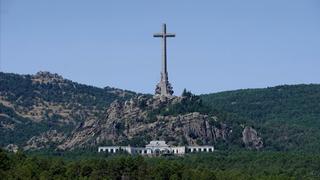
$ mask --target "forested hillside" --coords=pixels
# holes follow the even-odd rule
[[[58,75],[47,72],[40,72],[34,75],[21,75],[9,73],[4,73],[0,72],[0,147],[11,143],[19,145],[24,143],[32,137],[51,130],[57,130],[66,133],[70,133],[75,126],[80,123],[89,118],[95,119],[99,118],[99,114],[105,111],[109,104],[115,100],[127,99],[136,93],[108,87],[104,89],[81,84],[65,79]]]
[[[319,152],[320,148],[320,85],[316,84],[312,84],[308,85],[288,85],[259,89],[247,89],[202,95],[201,97],[204,103],[205,104],[218,111],[224,111],[232,114],[237,118],[252,122],[254,126],[261,134],[264,140],[267,149],[287,151],[286,150],[316,151]]]
[[[307,85],[289,85],[260,89],[248,89],[209,94],[197,96],[185,90],[181,97],[174,97],[165,101],[148,95],[144,95],[113,88],[100,88],[79,84],[63,78],[58,75],[45,72],[40,72],[35,75],[20,75],[0,72],[0,146],[10,150],[19,148],[26,151],[27,155],[19,151],[15,154],[0,150],[0,177],[7,179],[68,179],[76,177],[97,179],[102,178],[119,179],[123,178],[138,179],[290,179],[319,179],[320,124],[320,85],[313,84]],[[189,154],[183,157],[175,157],[146,158],[138,156],[98,154],[96,150],[96,145],[103,144],[144,145],[147,141],[158,138],[163,139],[172,144],[214,144],[216,151],[211,154]],[[244,129],[251,129],[250,135],[251,139],[247,145],[243,139]]]
[[[213,144],[217,149],[224,150],[241,148],[252,144],[244,144],[242,138],[245,127],[253,127],[259,136],[252,140],[262,144],[254,145],[253,149],[261,148],[265,150],[288,151],[319,152],[320,146],[320,85],[315,84],[305,85],[289,85],[258,89],[248,89],[209,94],[198,97],[185,90],[181,97],[176,97],[166,102],[148,95],[138,95],[133,92],[107,87],[103,88],[92,87],[67,80],[56,74],[45,72],[40,72],[34,75],[22,75],[7,73],[0,73],[0,147],[6,147],[9,143],[26,149],[54,149],[59,145],[64,149],[90,145],[95,146],[99,144],[120,144],[143,145],[152,139],[161,138],[172,144]],[[155,129],[149,128],[151,124]]]

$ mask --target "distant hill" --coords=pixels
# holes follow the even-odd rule
[[[21,75],[9,73],[0,73],[0,146],[11,144],[23,144],[32,137],[48,130],[56,130],[60,132],[70,133],[75,126],[89,118],[97,119],[99,115],[108,107],[110,103],[117,99],[121,100],[127,99],[136,94],[132,92],[109,87],[101,88],[80,84],[63,78],[57,74],[53,74],[48,72],[39,72],[34,75]]]
[[[267,148],[278,150],[292,150],[315,151],[319,151],[320,147],[320,84],[302,84],[300,85],[287,85],[258,89],[247,89],[202,95],[201,96],[204,103],[217,111],[225,111],[247,121],[251,121],[261,134]]]
[[[121,144],[142,145],[152,139],[164,139],[170,144],[214,144],[216,148],[221,150],[247,147],[251,149],[260,149],[286,151],[318,151],[320,147],[320,85],[290,85],[259,89],[249,89],[223,92],[196,96],[185,90],[182,97],[175,97],[164,101],[149,95],[138,94],[133,92],[109,87],[101,88],[80,84],[63,78],[57,74],[46,72],[40,72],[34,75],[21,75],[9,73],[0,73],[0,147],[32,149],[57,149],[94,148],[98,145]]]
[[[0,80],[1,85],[0,94],[0,136],[1,134],[0,145],[9,149],[22,148],[26,150],[52,149],[67,150],[81,148],[95,148],[99,145],[124,145],[141,146],[154,139],[166,140],[170,145],[183,145],[188,144],[192,145],[213,144],[218,148],[224,149],[232,146],[258,149],[263,148],[263,143],[257,132],[253,129],[245,126],[241,127],[229,119],[222,119],[224,113],[212,112],[203,105],[199,97],[185,91],[182,97],[163,98],[140,94],[108,87],[103,89],[76,83],[65,79],[59,75],[46,72],[40,72],[34,75],[21,75],[6,73],[0,73]],[[246,137],[242,139],[242,131]]]

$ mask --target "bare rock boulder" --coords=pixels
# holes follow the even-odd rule
[[[245,127],[242,133],[242,140],[245,145],[248,149],[258,149],[256,150],[263,148],[263,143],[262,138],[258,136],[257,131],[251,127]]]

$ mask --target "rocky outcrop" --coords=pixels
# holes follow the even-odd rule
[[[32,76],[32,80],[35,84],[35,82],[44,83],[63,83],[67,81],[61,76],[55,73],[51,73],[46,71],[40,71],[38,72],[34,75]]]
[[[256,150],[263,148],[263,143],[262,138],[258,136],[257,131],[251,127],[245,127],[242,133],[242,140],[246,147],[250,149],[258,149]]]
[[[14,152],[14,153],[18,152],[19,148],[18,145],[14,144],[8,144],[4,149],[10,152]]]
[[[123,101],[116,100],[112,102],[108,108],[99,112],[99,116],[86,116],[87,118],[76,126],[72,132],[66,135],[55,130],[51,130],[37,136],[33,136],[22,149],[27,150],[32,150],[52,147],[62,150],[67,150],[91,146],[106,145],[125,145],[129,144],[134,146],[148,143],[151,140],[164,140],[170,145],[213,145],[221,141],[229,141],[232,132],[232,128],[215,116],[211,116],[197,112],[171,113],[169,109],[178,104],[185,103],[185,97],[176,97],[172,96],[168,97],[152,96],[136,96],[136,97]],[[260,149],[264,146],[262,140],[257,134],[256,130],[250,127],[245,127],[242,133],[242,140],[246,147],[250,149]],[[241,133],[237,137],[241,138]]]
[[[40,136],[35,136],[28,140],[26,144],[28,144],[22,149],[27,150],[36,150],[50,147],[50,145],[54,147],[54,146],[52,145],[61,143],[65,138],[64,134],[62,133],[60,133],[55,130],[50,130],[46,132],[41,134]]]
[[[169,106],[180,102],[184,99],[180,97],[170,97],[162,98],[155,96],[153,97],[139,96],[124,102],[114,101],[105,112],[104,118],[96,121],[94,120],[88,120],[77,127],[72,134],[73,135],[65,140],[62,144],[57,147],[60,149],[71,149],[88,145],[98,145],[107,143],[116,144],[124,144],[136,139],[139,138],[146,143],[150,140],[155,139],[159,139],[167,141],[170,144],[187,144],[191,145],[212,144],[219,139],[226,140],[231,131],[224,123],[218,121],[217,117],[211,117],[197,112],[193,112],[185,114],[173,115],[163,115],[157,114],[154,116],[150,116],[150,112],[162,108],[164,109]],[[212,125],[212,122],[219,123],[219,128]]]

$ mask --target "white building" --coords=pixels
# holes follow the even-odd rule
[[[107,146],[99,147],[97,152],[116,153],[122,151],[127,152],[130,154],[135,154],[155,156],[162,155],[182,155],[187,153],[202,152],[213,152],[215,147],[211,146],[170,146],[165,143],[165,141],[151,141],[149,144],[144,147],[140,147],[122,146]]]

